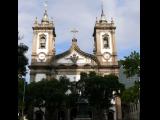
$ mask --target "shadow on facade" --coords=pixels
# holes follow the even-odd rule
[[[41,110],[39,110],[35,112],[35,120],[43,120],[44,112]]]
[[[65,120],[65,111],[59,111],[58,114],[58,120]]]
[[[70,114],[70,120],[74,120],[76,117],[77,113],[77,109],[76,108],[72,108]]]
[[[108,116],[108,120],[114,120],[114,111],[109,111]]]

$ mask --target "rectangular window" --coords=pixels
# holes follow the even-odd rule
[[[109,46],[108,42],[105,40],[104,41],[104,48],[108,48]]]
[[[109,46],[108,36],[105,36],[103,39],[103,44],[104,48],[108,48]]]
[[[41,43],[40,47],[41,49],[45,49],[45,43]]]
[[[40,49],[45,49],[46,44],[46,40],[45,36],[41,36],[43,37],[40,37]]]

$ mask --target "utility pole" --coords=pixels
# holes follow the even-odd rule
[[[23,95],[22,98],[23,96],[22,101],[22,111],[20,112],[22,112],[21,116],[21,120],[24,120],[24,104],[25,92],[25,80],[24,78],[23,91]],[[22,79],[22,75],[21,72],[18,76],[21,81],[23,78]]]
[[[23,90],[23,94],[22,105],[22,119],[24,119],[24,104],[25,92],[25,78],[24,80],[24,84],[23,88],[24,86]]]

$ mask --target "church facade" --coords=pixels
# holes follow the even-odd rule
[[[32,52],[30,70],[30,81],[33,82],[33,81],[37,82],[43,79],[44,78],[49,80],[53,78],[57,79],[61,76],[65,76],[71,80],[69,81],[78,81],[80,78],[80,73],[83,72],[89,73],[90,71],[94,71],[98,74],[102,75],[102,76],[110,74],[114,74],[118,76],[119,74],[119,68],[117,58],[116,41],[115,36],[115,32],[116,28],[113,20],[109,21],[108,22],[105,15],[104,15],[103,8],[102,11],[101,16],[99,20],[96,20],[95,25],[93,29],[93,37],[94,43],[93,54],[87,53],[81,50],[77,44],[77,40],[74,36],[72,39],[72,43],[69,49],[60,54],[56,54],[55,46],[56,36],[56,30],[53,21],[49,20],[48,13],[47,15],[47,10],[45,10],[43,17],[40,23],[38,21],[36,17],[36,19],[32,28],[33,28],[33,33]]]

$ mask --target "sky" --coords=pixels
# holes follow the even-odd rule
[[[103,9],[107,19],[109,22],[113,17],[116,27],[116,43],[118,59],[122,59],[130,54],[134,50],[140,52],[140,0],[51,0],[47,0],[47,4],[48,4],[47,8],[49,19],[53,19],[54,25],[55,25],[56,39],[55,45],[56,49],[56,55],[63,52],[70,48],[73,35],[70,31],[75,27],[78,31],[76,36],[78,44],[81,50],[91,54],[93,53],[93,43],[94,39],[92,35],[93,35],[94,25],[95,25],[96,17],[99,19],[101,15],[101,5],[102,1],[103,1]],[[18,29],[23,38],[20,42],[25,44],[30,48],[26,54],[29,59],[29,65],[31,61],[31,56],[32,42],[33,32],[32,27],[36,17],[38,18],[38,22],[40,23],[44,13],[45,8],[44,5],[44,0],[18,0]],[[29,83],[29,74],[27,74],[26,78]]]

